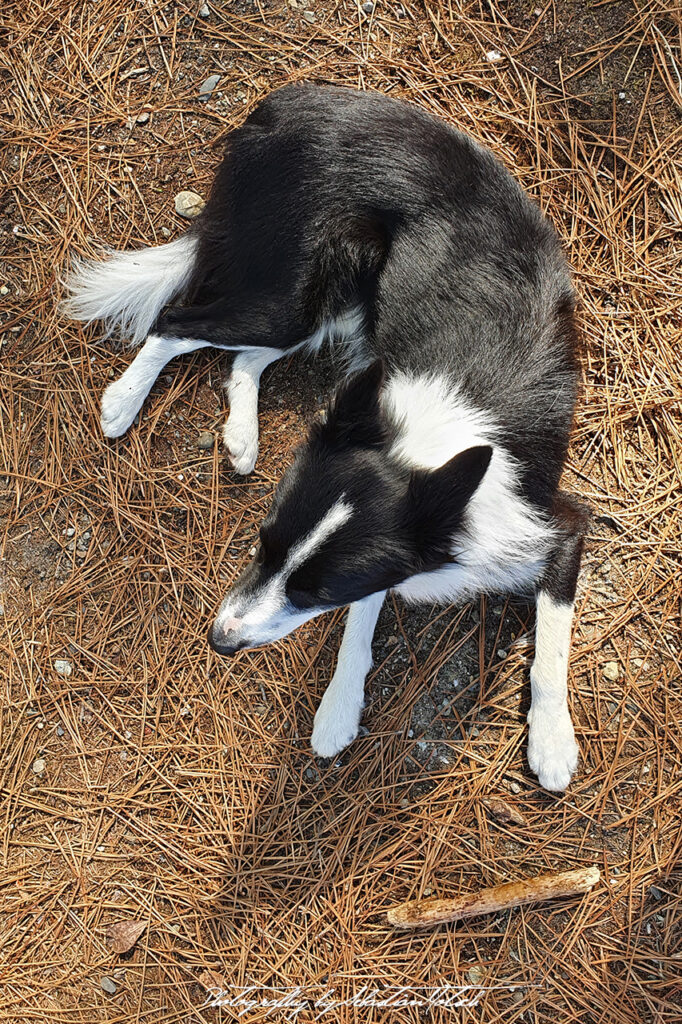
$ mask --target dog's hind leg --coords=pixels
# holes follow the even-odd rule
[[[357,734],[364,701],[364,683],[372,664],[371,644],[378,618],[385,596],[382,590],[350,605],[344,634],[334,675],[323,697],[315,716],[311,743],[315,754],[324,757],[333,757],[353,741]]]
[[[531,671],[531,705],[528,715],[529,730],[528,763],[543,787],[551,791],[564,791],[577,767],[578,751],[568,706],[567,677],[575,593],[581,557],[586,518],[585,511],[565,495],[559,494],[554,512],[561,531],[558,545],[550,557],[538,589],[535,656]]]
[[[133,422],[145,399],[161,371],[168,362],[176,356],[209,346],[209,342],[201,340],[166,338],[150,334],[143,346],[133,361],[120,378],[111,383],[104,392],[101,402],[101,428],[106,437],[115,438],[124,434]]]
[[[238,474],[247,474],[253,471],[257,459],[259,431],[258,418],[258,401],[260,377],[266,367],[286,354],[286,350],[271,348],[259,348],[239,353],[235,358],[230,376],[225,384],[230,406],[229,416],[224,428],[223,436],[224,444],[233,467]]]

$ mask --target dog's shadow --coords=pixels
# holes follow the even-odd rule
[[[529,636],[534,616],[533,604],[518,599],[490,598],[462,607],[408,607],[390,599],[382,612],[374,640],[374,667],[366,689],[366,704],[359,737],[334,760],[317,759],[310,748],[313,714],[331,675],[343,627],[343,613],[338,613],[319,630],[322,620],[305,628],[305,637],[319,633],[295,698],[297,680],[290,680],[292,708],[275,699],[278,673],[300,671],[287,659],[277,659],[277,672],[260,672],[261,689],[271,694],[268,728],[270,750],[260,749],[264,762],[251,794],[249,808],[225,863],[224,884],[215,901],[216,925],[232,941],[273,905],[273,895],[282,912],[316,913],[335,894],[345,878],[373,862],[390,861],[390,851],[401,839],[406,815],[427,814],[434,805],[452,803],[462,764],[467,764],[467,786],[494,791],[500,784],[495,750],[501,733],[517,728],[521,750],[525,744]],[[508,778],[529,774],[524,755],[519,754]],[[275,664],[272,654],[260,664]]]

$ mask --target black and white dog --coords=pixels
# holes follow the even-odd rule
[[[261,373],[270,363],[298,349],[314,353],[327,340],[341,349],[348,373],[286,472],[261,530],[256,557],[225,598],[210,631],[210,644],[222,655],[269,643],[329,609],[351,605],[337,667],[315,717],[312,746],[320,756],[335,756],[358,732],[374,628],[387,590],[411,602],[457,602],[485,591],[537,591],[536,651],[531,673],[528,761],[543,787],[564,790],[576,768],[578,752],[567,704],[567,673],[572,614],[585,522],[582,508],[558,490],[575,405],[578,376],[572,287],[554,230],[488,150],[410,104],[344,89],[299,84],[272,93],[231,136],[207,205],[184,236],[168,245],[115,254],[105,262],[78,264],[71,275],[66,309],[76,320],[101,321],[143,346],[123,376],[108,387],[102,399],[101,429],[111,438],[127,431],[163,366],[175,356],[209,345],[238,352],[226,387],[231,407],[223,439],[236,472],[252,471],[258,448],[257,400]]]

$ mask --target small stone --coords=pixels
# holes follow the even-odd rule
[[[204,18],[208,18],[210,15],[210,10],[207,4],[203,4],[198,13],[200,17]]]
[[[486,59],[490,62],[498,62],[502,59],[502,55],[498,50],[492,49],[486,53]]]
[[[58,659],[54,663],[54,668],[57,673],[58,674],[65,677],[70,677],[73,670],[72,664],[68,660]]]
[[[610,681],[615,681],[619,679],[620,672],[618,663],[614,661],[610,661],[604,664],[602,671],[604,678]]]
[[[176,212],[181,216],[187,219],[193,219],[199,215],[205,206],[204,200],[195,192],[186,190],[181,192],[176,195],[174,202]]]
[[[150,118],[150,113],[145,111],[139,114],[136,119],[138,124],[145,124],[149,122]]]
[[[62,726],[58,726],[56,730],[57,736],[62,737],[65,735],[65,731]]]
[[[214,434],[209,431],[204,431],[200,433],[197,442],[197,446],[203,450],[209,450],[214,447],[215,439]]]
[[[497,650],[497,654],[500,659],[505,659],[507,656],[507,652],[504,648],[500,648]]]
[[[303,12],[303,16],[306,21],[313,24],[316,20],[315,13],[310,10],[306,10]]]
[[[108,993],[113,995],[117,990],[117,986],[115,982],[111,978],[107,976],[103,976],[100,980],[100,986],[104,992]]]
[[[520,793],[521,789],[520,785],[513,781],[509,783],[509,788],[512,793],[516,794]]]
[[[407,809],[409,806],[409,801],[407,798],[403,798],[400,802],[400,807],[403,809]]]
[[[362,6],[363,12],[369,15],[373,13],[374,9],[374,2],[365,2]]]
[[[485,979],[485,971],[478,965],[474,965],[468,969],[467,974],[470,982],[474,985],[481,985]]]
[[[657,887],[653,885],[649,886],[649,891],[653,898],[657,900],[661,900],[663,896],[662,891]]]
[[[160,228],[160,232],[164,238],[170,238],[171,236],[171,230],[164,226]]]
[[[42,758],[38,758],[33,762],[32,769],[35,774],[40,775],[43,773],[46,767],[46,761]]]
[[[220,81],[221,76],[217,74],[213,74],[203,81],[199,89],[199,97],[202,98],[207,99],[215,89]]]
[[[2,285],[0,288],[0,295],[6,296],[9,292],[9,288],[5,285]]]

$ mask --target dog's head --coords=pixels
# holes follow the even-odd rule
[[[461,524],[466,505],[484,476],[493,450],[487,445],[468,448],[437,469],[414,469],[392,454],[392,446],[400,427],[388,414],[379,401],[384,377],[383,365],[378,361],[348,379],[337,393],[322,420],[316,423],[279,484],[271,509],[260,530],[260,541],[254,558],[227,595],[208,635],[213,649],[225,654],[277,640],[318,614],[393,587],[414,574],[437,569],[452,560],[452,538]]]

